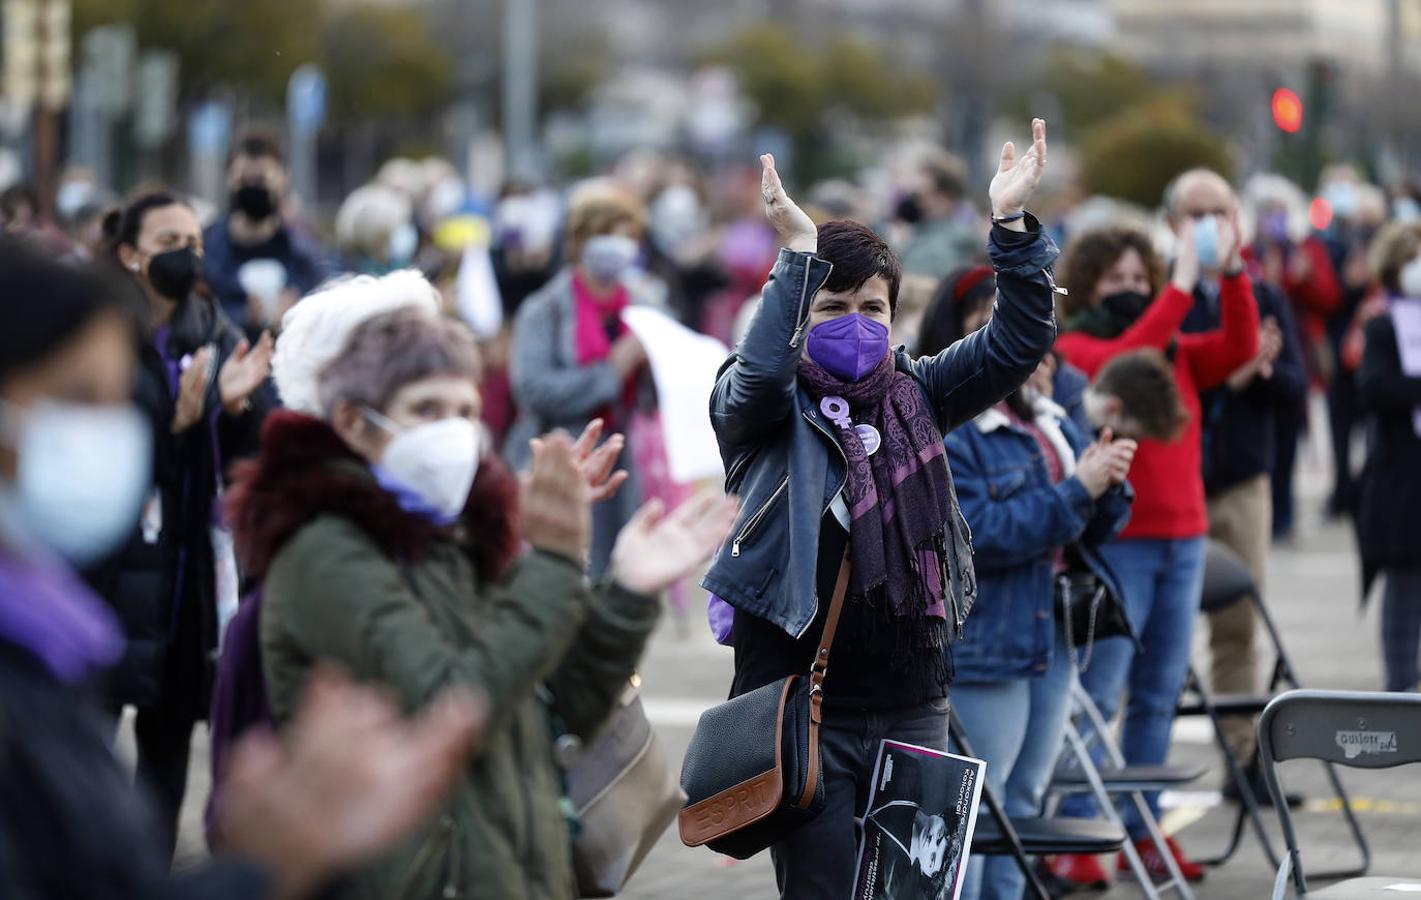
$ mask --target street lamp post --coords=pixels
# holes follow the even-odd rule
[[[535,178],[540,171],[536,138],[538,71],[538,0],[504,0],[503,117],[507,171],[510,176]]]

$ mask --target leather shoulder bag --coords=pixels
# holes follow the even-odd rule
[[[825,681],[831,649],[848,587],[850,564],[846,548],[818,648],[807,675],[791,675],[713,707],[702,714],[683,762],[680,782],[689,800],[679,815],[680,836],[686,846],[709,846],[712,850],[741,860],[751,857],[818,815],[826,802],[819,742]]]

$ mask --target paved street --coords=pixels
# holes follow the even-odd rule
[[[1375,607],[1362,616],[1358,614],[1356,565],[1349,531],[1319,521],[1320,487],[1314,477],[1306,477],[1299,539],[1294,546],[1279,548],[1271,561],[1269,602],[1306,686],[1374,690],[1381,682]],[[672,754],[682,753],[700,710],[721,698],[730,677],[730,652],[714,644],[694,609],[689,622],[669,620],[655,640],[643,673],[647,707]],[[624,896],[630,898],[731,897],[741,900],[769,900],[777,895],[767,856],[740,863],[681,846],[673,831],[665,836]],[[1421,769],[1374,773],[1346,773],[1347,782],[1360,802],[1362,820],[1374,847],[1373,873],[1421,873],[1415,839],[1421,824]],[[1299,818],[1303,831],[1305,860],[1315,866],[1341,865],[1354,858],[1340,828],[1341,818],[1326,806],[1320,769],[1310,763],[1294,763],[1284,770],[1289,786],[1308,795],[1311,803]],[[1232,820],[1232,807],[1219,804],[1217,765],[1208,777],[1174,800],[1165,822],[1191,851],[1205,856],[1222,845]],[[1256,843],[1249,842],[1229,865],[1212,871],[1196,891],[1198,897],[1225,900],[1255,900],[1268,895],[1272,875]],[[187,860],[201,854],[200,803],[207,790],[205,734],[194,748],[193,776],[181,850]],[[1175,759],[1214,762],[1209,733],[1196,722],[1185,722],[1176,728]],[[1140,895],[1127,878],[1103,896],[1109,900]]]

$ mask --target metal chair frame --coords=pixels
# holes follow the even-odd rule
[[[1296,759],[1313,759],[1354,768],[1379,769],[1421,763],[1421,695],[1374,692],[1292,690],[1275,697],[1263,711],[1258,725],[1260,762],[1280,823],[1287,852],[1276,874],[1273,900],[1281,900],[1290,879],[1300,897],[1308,894],[1307,878],[1302,865],[1298,839],[1278,771],[1281,762]],[[1355,834],[1361,837],[1361,827],[1349,803],[1342,809]],[[1363,748],[1349,755],[1345,748],[1349,737]],[[1367,852],[1361,873],[1369,868],[1371,855]]]

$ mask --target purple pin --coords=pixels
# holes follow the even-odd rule
[[[872,456],[881,448],[881,434],[874,426],[866,424],[855,425],[855,431],[863,444],[867,455]]]
[[[836,396],[825,396],[821,401],[820,407],[825,416],[838,424],[847,424],[850,408],[848,403],[844,398]]]

